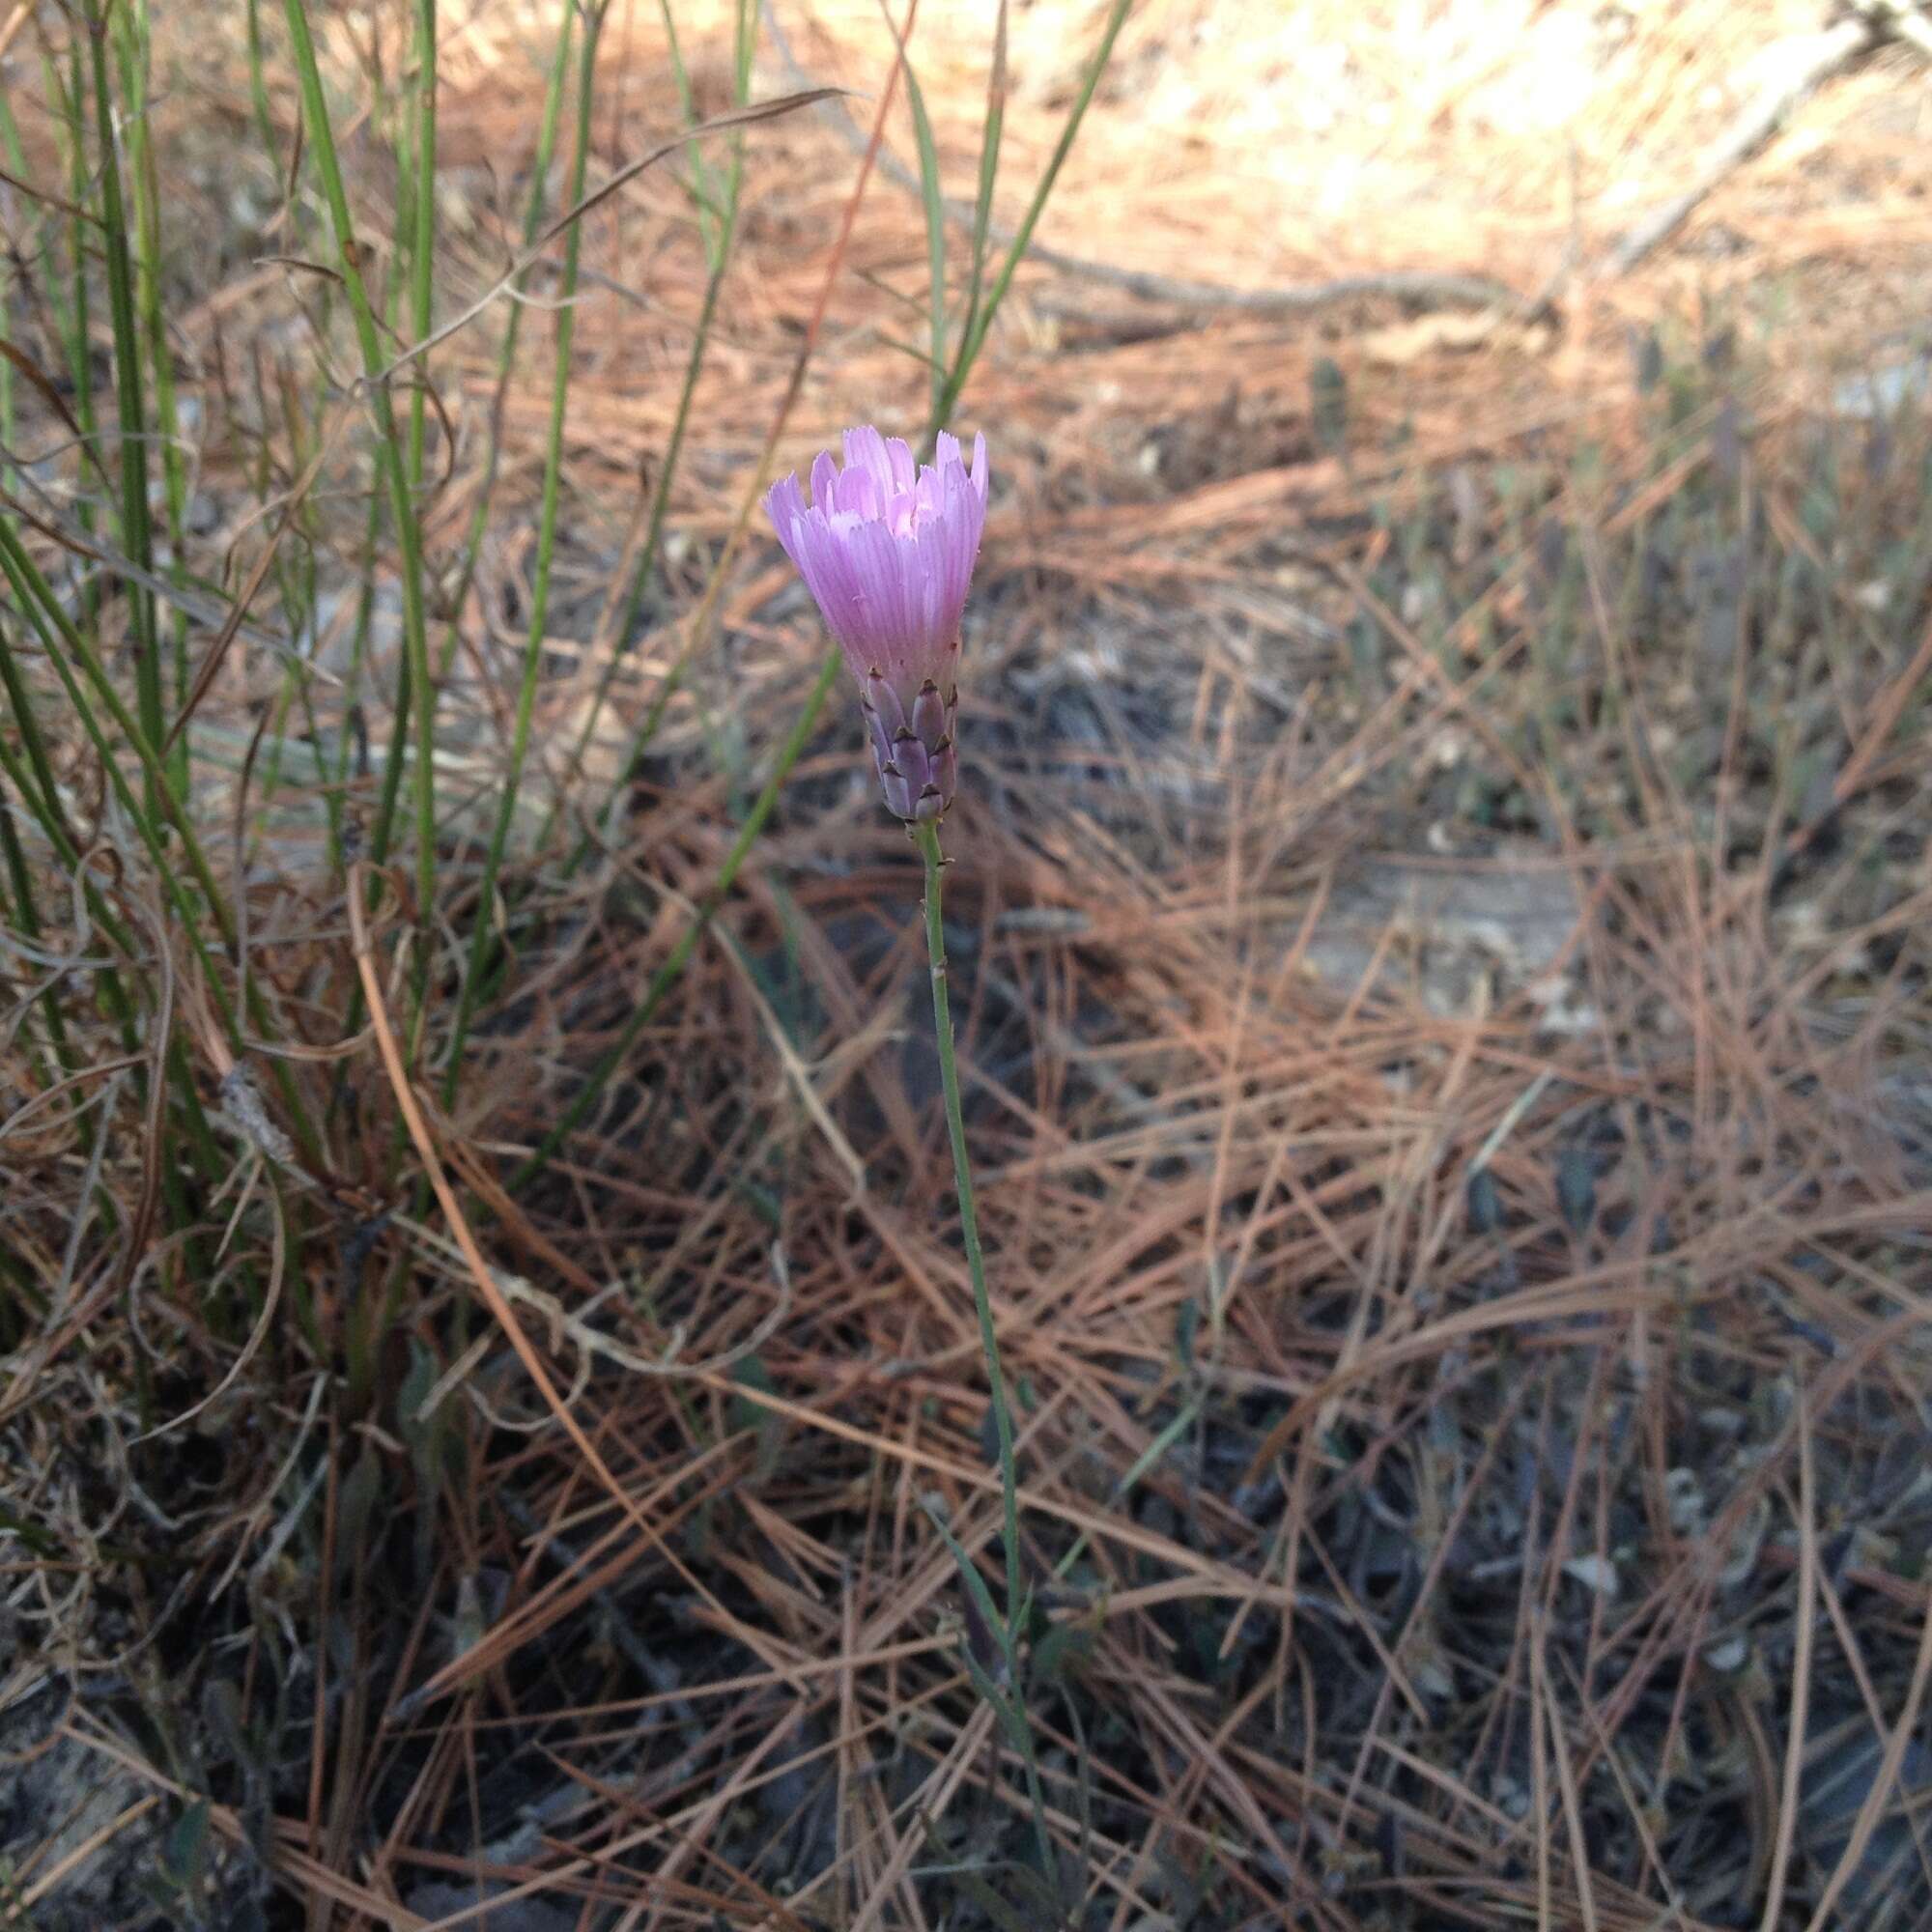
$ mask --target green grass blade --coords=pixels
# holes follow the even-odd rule
[[[223,947],[233,955],[238,948],[236,923],[182,803],[166,781],[158,751],[121,697],[94,647],[69,618],[10,524],[0,519],[0,569],[39,633],[72,711],[93,742],[108,782],[146,845],[164,896],[175,910],[231,1046],[240,1054],[249,1049],[236,1008],[209,953],[197,910],[181,873],[183,858],[214,921]],[[294,1130],[307,1157],[316,1159],[321,1149],[286,1063],[276,1055],[270,1064]],[[124,775],[111,739],[90,701],[89,686],[137,758],[146,783],[146,800],[136,798]],[[272,1041],[274,1030],[258,992],[250,988],[249,1018],[258,1037]],[[160,833],[163,819],[177,835],[178,850],[171,850]],[[70,659],[79,664],[87,683],[79,682]]]
[[[417,510],[387,384],[382,379],[385,364],[377,320],[360,266],[361,261],[304,0],[284,0],[303,110],[308,153],[322,184],[336,244],[336,266],[350,303],[377,432],[377,453],[399,548],[406,677],[412,698],[398,697],[398,712],[406,700],[413,703],[415,734],[416,881],[419,918],[426,919],[435,896],[436,832],[434,751],[434,693],[430,678],[425,605],[425,570]]]
[[[0,356],[0,449],[13,450],[18,446],[14,365],[5,356]],[[4,151],[9,167],[16,178],[26,178],[26,164],[16,120],[5,92],[0,92],[0,151]],[[12,318],[16,285],[20,281],[19,271],[10,260],[0,289],[0,334],[12,338],[15,329]],[[16,472],[0,459],[0,489],[12,490],[17,486]],[[11,207],[13,191],[0,186],[0,207]],[[38,226],[28,245],[39,251]]]
[[[451,620],[438,666],[439,678],[447,677],[459,642],[458,620],[474,580],[499,469],[504,412],[518,353],[526,304],[511,299],[497,355],[482,477],[448,606]],[[566,12],[558,28],[531,167],[531,184],[523,226],[522,248],[526,253],[541,230],[546,207],[546,187],[554,153],[569,66],[574,13]],[[513,298],[526,286],[526,274],[512,284]]]
[[[265,156],[272,160],[276,148],[274,124],[265,75],[264,48],[261,31],[260,11],[261,0],[246,0],[245,44],[248,65],[250,104]]]
[[[4,791],[0,789],[0,859],[4,859],[9,896],[6,924],[32,945],[40,941],[43,928],[39,916],[32,880],[12,808]],[[61,984],[58,978],[50,978],[39,994],[38,1003],[43,1014],[53,1057],[64,1074],[72,1074],[75,1065],[60,1002]],[[72,1095],[72,1115],[84,1148],[92,1150],[93,1130],[90,1114],[81,1104],[82,1095]],[[44,1082],[46,1074],[35,1054],[36,1077]]]
[[[670,487],[685,440],[693,400],[703,363],[724,272],[721,266],[709,277],[669,438],[653,490],[645,540],[630,582],[609,661],[603,668],[566,766],[567,781],[580,771],[637,628],[660,546]],[[619,798],[639,769],[670,700],[681,684],[689,654],[688,645],[663,676],[645,719],[632,740],[611,795]],[[546,844],[560,804],[554,803],[538,844]],[[586,855],[586,844],[581,840],[567,869],[573,872]]]
[[[73,415],[87,450],[98,456],[99,446],[91,327],[91,298],[87,272],[88,226],[83,214],[92,198],[91,172],[85,138],[83,102],[86,97],[84,34],[71,36],[69,73],[64,83],[56,61],[43,60],[43,80],[54,114],[54,125],[68,162],[70,202],[75,212],[68,226],[70,284],[66,294],[50,275],[47,288],[61,331],[73,391]],[[75,503],[75,521],[83,534],[92,536],[98,528],[94,492],[83,488]],[[97,622],[100,593],[99,580],[90,576],[84,587],[81,604],[82,622],[91,629]]]
[[[922,1506],[951,1553],[972,1604],[990,1639],[997,1644],[1009,1674],[1009,1687],[1017,1683],[1017,1662],[1014,1649],[1014,1635],[1006,1614],[1000,1610],[982,1575],[948,1524],[937,1497],[921,1497]],[[1010,1695],[1010,1688],[1002,1688],[989,1693],[989,1700],[1005,1707]]]
[[[703,247],[712,274],[718,273],[723,254],[721,198],[714,185],[712,171],[700,146],[694,142],[690,148],[691,188]],[[660,13],[666,32],[672,74],[686,125],[695,128],[699,120],[669,1],[660,0]]]
[[[945,298],[945,215],[937,149],[923,95],[909,60],[904,71],[914,127],[927,235],[930,277],[931,405],[936,419],[945,390],[947,332]]]
[[[411,276],[412,340],[421,341],[429,336],[433,327],[437,162],[436,144],[438,93],[437,72],[437,0],[416,0],[413,89],[416,113],[416,146],[412,196]],[[429,379],[427,351],[416,369],[411,396],[409,476],[412,491],[421,492],[424,475],[427,389]]]
[[[88,874],[80,872],[80,849],[62,812],[51,777],[39,767],[30,772],[5,731],[0,733],[0,770],[68,872],[81,876],[91,917],[125,959],[138,957],[125,925],[101,898]],[[105,966],[99,975],[102,1003],[120,1028],[124,1049],[133,1050],[138,1043],[131,1020],[133,1009],[115,968]],[[33,711],[12,696],[20,689],[10,634],[0,625],[0,675],[4,678],[24,743],[40,744]]]
[[[1008,0],[1000,0],[980,150],[979,178],[970,256],[969,288],[959,337],[959,366],[936,402],[932,432],[943,426],[962,385],[980,319],[983,273],[990,239],[992,206],[1003,130],[1007,85]]]
[[[78,852],[78,842],[67,818],[35,705],[22,678],[8,632],[0,629],[0,687],[4,687],[12,716],[38,788],[38,797],[22,786],[23,800],[67,860]]]
[[[720,300],[734,247],[741,209],[743,132],[733,134],[721,220],[714,249],[707,243],[709,271],[669,437],[654,484],[643,543],[612,638],[611,655],[602,671],[565,768],[565,785],[575,781],[603,715],[621,664],[630,651],[658,557],[670,493],[683,451],[696,390],[703,369]],[[696,630],[661,681],[644,721],[632,739],[611,795],[611,803],[623,793],[644,758],[670,700],[680,687],[697,636]],[[740,0],[734,69],[735,105],[749,103],[756,14],[749,0]],[[566,864],[566,876],[573,875],[588,854],[590,840],[582,838]],[[553,803],[537,843],[547,846],[561,807],[561,798]],[[686,96],[686,118],[695,119],[695,108]],[[609,823],[611,806],[607,803],[604,823]]]
[[[454,1104],[469,1028],[495,949],[494,900],[527,752],[548,618],[572,361],[582,229],[582,222],[571,224],[566,237],[547,446],[529,618],[507,772],[483,864],[473,927],[450,1041],[444,1079],[445,1104]],[[602,8],[587,13],[580,63],[576,133],[567,202],[574,207],[583,197],[593,128],[595,64],[604,15]]]
[[[121,533],[124,550],[145,570],[152,570],[153,557],[148,493],[147,434],[141,350],[113,106],[109,88],[105,18],[95,0],[90,0],[87,24],[91,48],[102,220],[120,433],[117,454],[121,492]],[[143,732],[151,745],[162,744],[166,731],[154,596],[143,584],[126,585],[134,641],[137,706]],[[150,785],[168,782],[163,775],[149,773]]]
[[[183,454],[173,357],[168,341],[161,287],[160,188],[148,114],[148,78],[151,43],[146,0],[138,8],[123,7],[116,12],[130,185],[139,248],[135,280],[140,334],[154,387],[155,414],[170,555],[168,574],[177,585],[185,582],[186,469]],[[178,605],[169,621],[173,679],[172,703],[177,710],[186,699],[190,679],[187,616]],[[170,781],[182,796],[188,795],[189,747],[185,732],[177,739],[168,758]]]
[[[1008,253],[984,301],[962,333],[957,359],[944,390],[941,423],[950,417],[1018,266],[1024,255],[1102,75],[1134,0],[1113,0],[1098,44],[1055,148]]]

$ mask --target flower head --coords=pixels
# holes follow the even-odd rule
[[[812,503],[807,504],[795,474],[773,486],[764,500],[780,541],[799,570],[857,680],[888,808],[907,822],[935,818],[947,809],[956,784],[955,725],[960,620],[983,528],[988,483],[985,438],[976,436],[970,471],[954,436],[940,434],[933,465],[917,466],[907,444],[867,426],[846,431],[842,471],[828,451],[819,454],[811,469]]]

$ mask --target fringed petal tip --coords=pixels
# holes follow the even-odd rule
[[[801,561],[796,529],[808,519],[809,513],[795,473],[788,473],[770,488],[763,500],[766,513],[782,547],[795,566]]]
[[[919,685],[950,667],[984,526],[989,479],[984,435],[976,436],[969,469],[957,436],[940,433],[930,464],[921,465],[902,437],[883,437],[871,423],[856,423],[842,438],[843,467],[825,449],[811,463],[811,502],[808,503],[793,474],[767,490],[764,510],[858,675],[876,667],[904,689],[907,703]]]
[[[794,473],[776,483],[764,497],[767,514],[864,691],[882,781],[890,808],[911,823],[938,816],[950,802],[957,780],[952,723],[956,705],[960,623],[983,529],[990,479],[985,437],[975,435],[970,469],[956,436],[940,433],[931,465],[920,466],[905,440],[885,437],[872,425],[857,425],[843,433],[843,467],[826,450],[811,463],[809,505]],[[911,740],[896,739],[911,718]],[[882,736],[881,725],[890,718],[895,730]]]

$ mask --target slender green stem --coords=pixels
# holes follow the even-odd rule
[[[945,384],[935,427],[950,418],[1005,296],[1070,150],[1133,1],[1114,0],[1094,57],[1047,165],[984,302],[963,328],[955,364]],[[990,193],[987,185],[982,184],[982,197]]]
[[[942,909],[942,871],[945,862],[936,824],[923,823],[913,833],[925,866],[924,913],[939,1063],[965,1250],[985,1359],[997,1433],[1004,1502],[1009,1641],[1017,1657],[1023,1614],[1014,1432],[984,1271],[964,1126],[949,995]]]
[[[527,272],[515,280],[497,354],[495,395],[490,415],[482,477],[467,536],[463,558],[445,606],[450,618],[438,665],[438,677],[447,678],[458,646],[460,616],[473,582],[487,527],[499,468],[505,409],[526,305],[519,299],[527,280]],[[566,12],[557,32],[536,145],[530,163],[530,185],[522,234],[522,248],[526,254],[540,233],[569,64],[572,15]]]
[[[180,861],[169,857],[159,829],[164,821],[179,835],[188,869],[205,895],[223,945],[232,950],[237,939],[234,920],[180,800],[163,781],[161,762],[154,741],[121,697],[96,649],[68,618],[58,599],[11,525],[0,520],[0,567],[47,653],[47,661],[60,678],[70,705],[96,745],[105,774],[137,827],[156,861],[162,886],[190,928],[190,938],[199,944],[199,923],[182,881]],[[141,810],[128,788],[113,747],[67,659],[76,660],[112,721],[135,753],[159,810]],[[216,983],[209,988],[219,1006],[226,996]]]
[[[17,447],[14,366],[10,359],[0,355],[0,450],[10,451]],[[0,96],[0,153],[4,153],[14,176],[25,178],[26,167],[15,121],[4,96]],[[14,339],[17,331],[11,316],[14,287],[20,281],[19,270],[10,262],[5,279],[0,281],[0,332]],[[12,490],[18,484],[15,470],[0,457],[0,489]],[[38,237],[29,245],[38,250]]]
[[[566,1138],[585,1118],[684,969],[763,828],[791,771],[810,740],[821,710],[843,666],[839,652],[829,652],[817,679],[765,785],[748,814],[739,835],[692,922],[614,1042],[595,1065],[581,1092],[511,1179],[508,1191],[517,1192],[542,1171]]]
[[[19,740],[38,785],[38,794],[21,783],[22,797],[55,841],[64,844],[63,857],[78,850],[78,842],[67,818],[59,787],[40,725],[38,709],[22,679],[9,632],[0,627],[0,687],[6,694]]]
[[[430,677],[424,594],[425,570],[417,510],[387,384],[382,379],[385,364],[377,319],[361,270],[362,252],[357,243],[304,0],[284,0],[301,98],[308,144],[324,190],[337,245],[338,265],[352,309],[377,432],[378,458],[384,474],[399,548],[406,675],[415,711],[416,757],[414,780],[417,827],[416,882],[419,917],[427,920],[434,897],[436,860],[434,741],[434,691]],[[418,194],[434,194],[434,177],[416,185]]]
[[[264,51],[260,19],[260,0],[246,0],[245,41],[249,72],[250,102],[265,154],[272,160],[277,149],[273,119],[264,73]]]
[[[701,369],[725,270],[721,266],[709,275],[671,432],[653,493],[644,544],[628,591],[622,616],[612,635],[612,646],[565,768],[567,777],[577,774],[596,730],[619,669],[628,654],[648,583],[655,568],[671,484],[685,438],[692,402]],[[687,654],[682,652],[661,679],[650,709],[635,736],[611,796],[618,800],[646,753],[668,705],[681,684]],[[561,805],[554,800],[538,845],[544,846]],[[570,861],[573,870],[585,854],[586,846],[582,842]]]
[[[69,225],[71,300],[52,277],[48,279],[48,298],[65,331],[64,342],[73,392],[73,413],[87,450],[98,451],[88,264],[90,237],[86,212],[93,192],[85,134],[86,70],[83,32],[71,35],[68,76],[64,84],[57,61],[46,57],[43,70],[48,96],[55,104],[55,127],[64,132],[71,214]],[[99,577],[92,572],[84,580],[77,609],[81,625],[91,630],[97,626],[101,591]],[[75,503],[76,524],[85,534],[93,535],[97,526],[95,492],[82,489]]]
[[[1023,1766],[1043,1877],[1052,1884],[1058,1869],[1045,1806],[1037,1752],[1028,1713],[1022,1658],[1029,1601],[1021,1580],[1015,1434],[986,1281],[964,1123],[951,1009],[943,924],[942,885],[944,859],[937,824],[924,822],[912,830],[925,866],[924,914],[938,1056],[964,1244],[987,1373],[997,1434],[1004,1511],[1007,1602],[1002,1646],[1009,1680],[996,1706],[1008,1719],[1010,1738]]]
[[[177,1086],[187,1122],[190,1144],[205,1176],[213,1182],[223,1171],[178,1033],[165,1043],[164,1062],[167,1078]],[[81,855],[68,838],[58,818],[37,813],[58,856],[70,872],[79,874],[92,918],[127,959],[139,960],[132,940],[80,865]],[[93,735],[120,803],[145,835],[153,832],[119,769],[110,762],[106,744],[71,672],[49,644],[49,657],[60,675],[70,703]],[[99,980],[102,1004],[117,1024],[124,1046],[133,1052],[141,1044],[133,1009],[114,969],[102,969]],[[191,920],[192,911],[163,854],[151,841],[150,850],[180,913]],[[0,769],[31,807],[31,794],[26,774],[0,737]],[[164,1168],[163,1183],[171,1195],[171,1213],[179,1203],[179,1181],[172,1167]],[[9,526],[0,521],[0,563],[11,563],[3,546],[13,538]],[[17,597],[24,584],[9,571]],[[190,929],[189,938],[200,952],[200,935]],[[8,651],[4,634],[0,634],[0,658]],[[200,952],[205,977],[209,977],[205,952]],[[185,1213],[175,1213],[176,1225],[184,1225]],[[145,1089],[146,1074],[137,1074]]]
[[[0,899],[8,924],[31,945],[39,941],[43,930],[36,904],[32,880],[11,809],[4,793],[0,793],[0,851],[12,890],[10,904]],[[73,1074],[76,1065],[68,1037],[60,1002],[61,980],[50,976],[41,991],[40,1000],[52,1051],[63,1074]],[[80,1094],[71,1096],[71,1108],[84,1151],[91,1151],[94,1142],[93,1124]],[[35,1053],[35,1070],[38,1078],[47,1077]]]
[[[995,27],[994,47],[980,148],[979,180],[971,242],[969,282],[960,329],[958,358],[951,384],[935,395],[933,427],[942,426],[957,396],[970,361],[980,317],[984,269],[989,244],[993,195],[1002,142],[1007,83],[1008,19],[1006,2],[1002,0]],[[997,306],[998,296],[988,307]]]
[[[412,336],[419,342],[429,335],[433,322],[437,165],[438,43],[437,0],[415,0],[414,100],[416,140],[411,181],[410,289]],[[426,615],[422,617],[421,652],[410,646],[405,663],[415,715],[418,918],[430,918],[435,844],[433,749],[437,687],[429,673]],[[413,367],[409,411],[407,479],[412,518],[418,515],[424,490],[430,357],[426,352]],[[415,957],[416,1023],[420,1026],[428,984],[429,948],[424,945]],[[399,745],[407,727],[399,714],[396,727]],[[401,1149],[401,1122],[395,1146]]]
[[[699,143],[692,143],[687,159],[691,172],[691,188],[701,242],[714,272],[720,265],[721,255],[716,228],[717,201],[711,181],[711,171]],[[698,116],[669,0],[660,0],[660,14],[664,24],[673,79],[687,126],[696,126]]]
[[[944,394],[947,337],[946,296],[946,245],[943,193],[935,140],[921,90],[909,60],[904,65],[908,102],[914,124],[927,230],[930,286],[928,324],[930,346],[929,359],[930,408],[935,413],[941,406]]]
[[[710,206],[710,172],[697,143],[692,146],[693,190],[709,272],[671,429],[654,485],[643,545],[629,585],[620,618],[611,634],[611,648],[565,767],[564,787],[576,778],[600,723],[618,671],[630,651],[647,589],[655,571],[667,511],[737,232],[743,178],[743,135],[733,136],[722,211]],[[631,740],[620,773],[608,797],[602,822],[608,826],[654,737],[671,698],[679,689],[702,627],[693,627],[683,648],[662,677],[646,716]],[[750,97],[755,9],[740,4],[734,75],[735,104],[745,106]],[[695,127],[698,120],[668,3],[662,9],[686,123]],[[538,848],[546,848],[563,806],[561,788],[539,833]],[[567,861],[566,877],[575,873],[593,843],[586,833]]]
[[[572,223],[566,238],[549,427],[529,618],[507,772],[500,788],[498,809],[485,854],[470,944],[451,1037],[443,1086],[446,1106],[455,1102],[467,1035],[494,951],[497,929],[494,914],[495,890],[512,824],[528,746],[548,617],[563,457],[564,431],[570,384],[582,223]],[[601,6],[587,10],[579,76],[576,135],[567,204],[574,207],[583,197],[592,129],[596,54],[605,12]]]
[[[146,458],[147,435],[140,336],[136,321],[134,285],[108,74],[106,18],[97,5],[89,8],[87,26],[91,43],[104,243],[115,364],[120,436],[118,457],[122,497],[122,539],[130,556],[146,571],[153,564]],[[135,680],[141,730],[151,745],[159,746],[166,737],[154,596],[143,584],[128,583],[127,592],[135,642]],[[157,788],[170,782],[162,772],[149,772],[150,809],[154,810]]]
[[[131,938],[80,866],[80,849],[55,805],[50,808],[35,783],[37,774],[29,771],[15,753],[6,733],[0,731],[0,770],[41,828],[67,872],[80,874],[91,916],[124,958],[133,961],[138,957]],[[98,977],[101,1003],[119,1027],[123,1047],[131,1052],[138,1046],[138,1033],[133,1022],[133,1009],[114,966],[102,966]],[[13,651],[6,627],[0,624],[0,672],[12,673]],[[35,715],[22,699],[14,698],[14,715],[24,728]],[[17,677],[11,674],[4,680],[10,694],[19,691]]]
[[[437,38],[437,0],[416,0],[415,93],[416,137],[411,257],[412,323],[415,341],[428,337],[433,323],[434,249],[436,217]],[[428,365],[426,355],[418,368],[411,398],[409,454],[409,475],[412,490],[420,492],[424,475]]]
[[[233,956],[237,952],[237,926],[182,803],[168,783],[159,754],[116,691],[97,652],[71,623],[10,524],[0,519],[0,567],[41,639],[71,707],[94,744],[109,784],[147,847],[163,893],[181,920],[207,990],[232,1044],[239,1052],[247,1045],[232,998],[214,971],[179,862],[183,855],[213,919],[222,945]],[[68,659],[78,662],[87,681],[141,764],[150,801],[158,801],[160,813],[151,815],[129,788],[111,740]],[[271,1062],[273,1077],[305,1157],[318,1158],[321,1149],[287,1064],[277,1055]],[[258,988],[243,986],[245,1007],[258,1037],[271,1039],[274,1031]],[[192,1121],[202,1118],[198,1097],[189,1081],[183,1098]],[[180,841],[180,853],[170,853],[159,833],[162,820],[172,826]]]
[[[151,370],[169,551],[168,575],[177,585],[185,584],[186,468],[183,453],[172,355],[168,340],[161,285],[160,189],[149,118],[151,29],[147,0],[119,9],[116,21],[124,95],[129,176],[139,251],[134,264],[140,324]],[[177,709],[185,701],[190,678],[186,611],[177,605],[168,621],[173,668],[172,705]],[[183,731],[167,756],[169,779],[181,795],[188,795],[190,736]]]

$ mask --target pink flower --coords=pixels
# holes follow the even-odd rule
[[[982,532],[989,483],[984,437],[976,437],[970,472],[953,435],[939,435],[934,465],[918,467],[907,444],[866,425],[845,432],[842,473],[828,451],[819,454],[811,469],[812,503],[808,507],[794,473],[773,486],[764,502],[781,543],[800,572],[857,680],[888,808],[908,823],[937,818],[949,806],[956,785],[955,728],[960,621]]]

